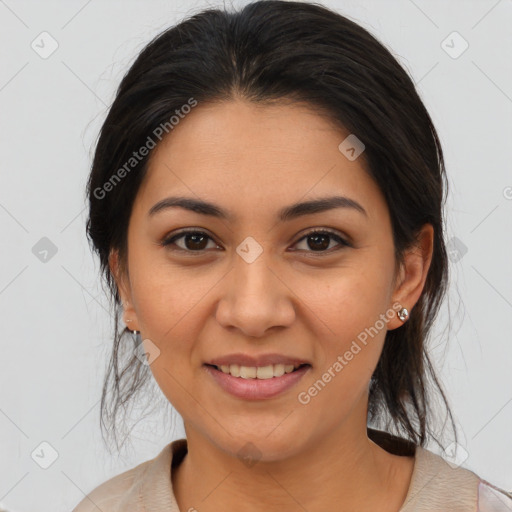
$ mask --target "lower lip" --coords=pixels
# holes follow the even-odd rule
[[[273,398],[294,386],[307,372],[312,366],[304,366],[292,372],[279,377],[273,377],[269,379],[247,379],[232,376],[221,371],[212,366],[204,365],[207,371],[225,391],[239,398],[256,400]]]

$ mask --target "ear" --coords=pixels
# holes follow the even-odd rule
[[[109,257],[109,265],[110,271],[115,281],[122,302],[123,310],[123,320],[126,326],[131,330],[140,330],[135,309],[134,309],[130,284],[126,269],[120,264],[118,252],[117,250],[111,250]]]
[[[402,307],[407,309],[410,316],[412,310],[422,293],[432,258],[434,238],[434,230],[432,224],[425,224],[418,233],[416,242],[411,248],[407,250],[404,259],[404,264],[401,266],[398,279],[397,279],[390,306],[398,302]],[[388,330],[392,330],[404,324],[395,314],[392,319],[388,322]]]

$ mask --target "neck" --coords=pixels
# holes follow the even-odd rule
[[[365,424],[360,428],[341,428],[284,458],[277,460],[258,460],[254,463],[245,463],[236,456],[225,451],[195,430],[186,427],[188,447],[188,452],[180,465],[173,469],[173,488],[180,510],[200,510],[204,512],[236,509],[240,512],[279,511],[296,508],[310,511],[339,510],[339,505],[343,503],[343,510],[369,511],[373,510],[397,512],[404,501],[410,482],[414,459],[390,454],[368,438]]]

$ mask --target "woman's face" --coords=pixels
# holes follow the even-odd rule
[[[411,309],[421,290],[421,271],[415,289],[395,286],[394,250],[388,209],[380,190],[363,169],[363,155],[351,160],[337,147],[348,135],[312,110],[297,106],[258,106],[241,100],[212,105],[198,105],[154,150],[147,174],[134,203],[128,231],[128,278],[121,283],[122,298],[129,302],[124,315],[131,329],[140,330],[152,372],[162,391],[184,419],[187,435],[200,435],[227,453],[236,454],[250,441],[264,460],[275,460],[302,451],[337,433],[345,424],[366,433],[366,412],[369,381],[379,359],[386,332],[402,325],[396,317],[396,301]],[[226,375],[205,365],[234,353],[257,357],[272,354],[264,366],[278,355],[310,364],[297,374],[256,381]],[[151,213],[156,204],[172,196],[214,204],[226,217],[163,204]],[[306,211],[291,205],[341,195],[360,205]],[[271,392],[262,388],[286,380],[292,386]],[[162,244],[186,228],[197,233]],[[234,382],[235,395],[218,382]],[[308,231],[331,231],[307,237]],[[244,396],[242,386],[253,386]]]

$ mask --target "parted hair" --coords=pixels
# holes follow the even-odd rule
[[[193,98],[198,103],[228,101],[237,97],[256,103],[295,102],[306,103],[364,142],[365,170],[380,188],[389,208],[397,266],[402,264],[405,251],[417,241],[416,235],[426,222],[434,227],[433,255],[423,291],[405,324],[387,333],[382,353],[371,379],[369,390],[368,423],[393,432],[418,445],[424,445],[429,437],[436,439],[432,424],[432,405],[439,396],[450,419],[456,440],[456,428],[447,399],[430,360],[427,346],[430,332],[445,294],[448,280],[448,264],[443,222],[443,209],[448,187],[441,145],[431,118],[417,92],[413,80],[388,49],[358,23],[317,3],[273,0],[251,2],[238,10],[210,8],[189,16],[156,36],[139,53],[121,81],[98,136],[87,187],[88,207],[87,236],[97,254],[114,313],[113,343],[102,392],[100,426],[117,441],[117,418],[152,375],[135,354],[136,342],[128,328],[121,328],[122,307],[118,290],[109,265],[109,256],[112,250],[118,251],[121,269],[126,269],[128,225],[133,203],[147,170],[151,152],[106,193],[105,185],[158,128]]]

